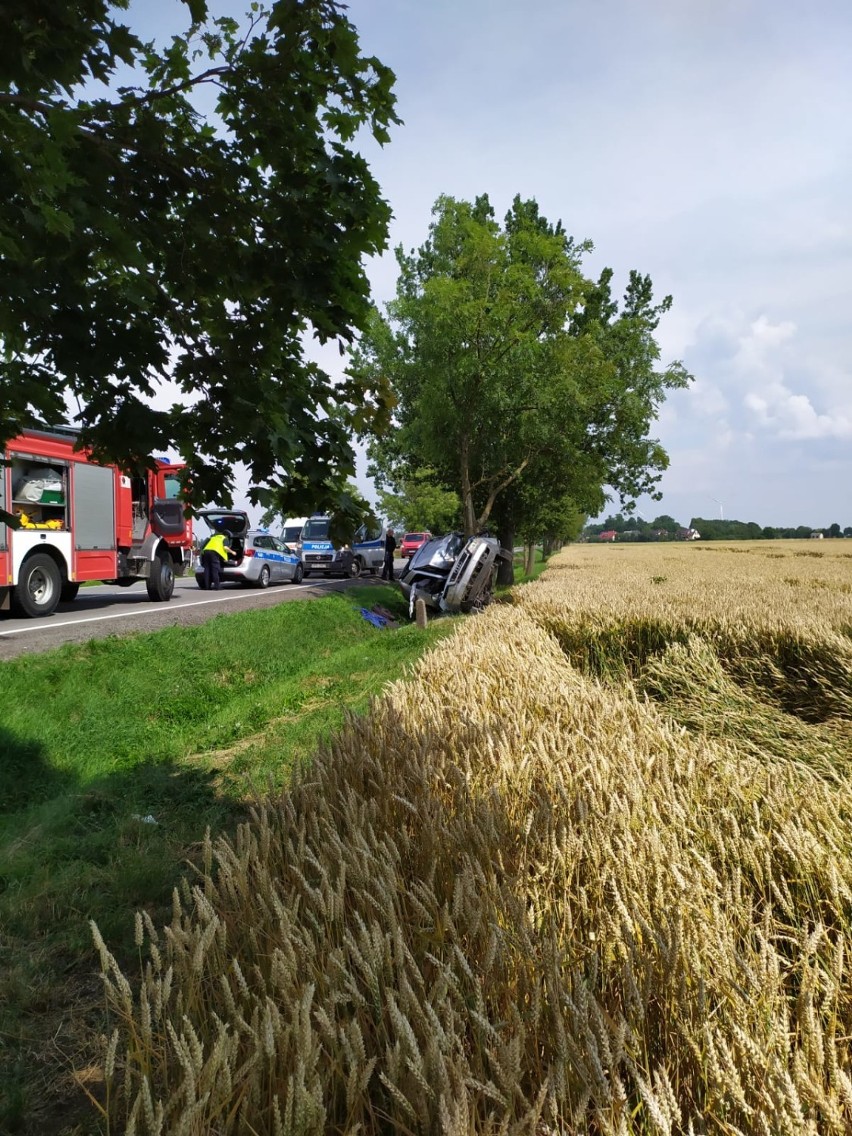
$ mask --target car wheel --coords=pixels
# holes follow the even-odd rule
[[[294,584],[300,584],[303,578],[304,572],[301,562],[296,566],[291,582]]]
[[[54,561],[49,555],[40,553],[31,556],[25,561],[21,569],[17,586],[14,592],[14,607],[31,617],[47,616],[54,612],[60,600],[62,582],[59,569]]]
[[[264,589],[269,587],[271,576],[269,565],[264,565],[261,570],[257,583],[257,587]]]
[[[166,602],[171,599],[174,589],[175,578],[171,558],[166,554],[158,554],[154,559],[151,565],[151,575],[146,581],[147,592],[149,599],[155,602]]]
[[[352,561],[348,568],[348,572],[347,573],[349,577],[355,579],[360,577],[362,569],[362,563],[359,558],[355,557]]]

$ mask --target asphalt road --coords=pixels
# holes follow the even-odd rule
[[[143,581],[124,589],[114,585],[99,585],[81,588],[73,603],[61,604],[52,616],[35,620],[0,611],[0,662],[22,655],[40,653],[70,642],[80,642],[108,636],[154,631],[174,625],[188,626],[202,623],[216,615],[254,608],[271,607],[283,602],[314,598],[358,584],[377,583],[380,577],[367,575],[358,580],[311,578],[299,585],[275,585],[265,590],[244,588],[235,584],[224,584],[218,593],[206,592],[198,588],[193,578],[176,578],[174,595],[168,603],[150,602]],[[397,575],[404,562],[396,561]]]

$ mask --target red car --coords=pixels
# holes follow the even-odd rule
[[[431,533],[427,532],[409,532],[404,535],[400,547],[400,555],[405,558],[409,558],[420,548],[426,543],[433,539]]]

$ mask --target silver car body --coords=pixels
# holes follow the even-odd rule
[[[262,587],[275,583],[301,582],[303,570],[300,554],[266,530],[252,530],[248,528],[248,515],[238,510],[202,510],[199,515],[213,532],[219,532],[226,536],[229,546],[238,554],[236,559],[230,559],[220,569],[221,581]],[[203,571],[199,557],[195,570],[197,584],[203,588]]]
[[[439,603],[443,611],[468,611],[481,599],[490,599],[497,573],[497,559],[500,553],[500,543],[493,538],[478,536],[469,540],[456,558]]]
[[[416,602],[419,598],[432,610],[447,612],[466,612],[478,610],[491,600],[499,561],[510,554],[503,550],[495,538],[487,536],[477,536],[467,539],[460,533],[453,533],[444,537],[433,540],[421,547],[410,559],[400,578],[401,589],[408,599],[410,615],[414,616]]]

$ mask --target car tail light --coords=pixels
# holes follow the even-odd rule
[[[252,557],[255,555],[255,551],[253,548],[245,549],[244,556],[247,557]]]

